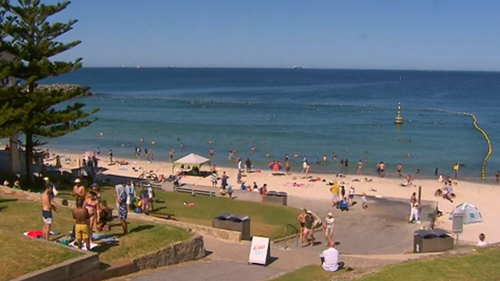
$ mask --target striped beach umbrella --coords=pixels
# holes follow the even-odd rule
[[[283,169],[283,163],[279,161],[273,161],[269,163],[268,166],[271,170],[275,171],[279,171],[279,170]]]

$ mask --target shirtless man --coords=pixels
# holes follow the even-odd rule
[[[73,194],[75,195],[76,199],[76,200],[80,199],[85,202],[87,191],[86,187],[82,184],[80,179],[78,177],[74,182],[75,184],[73,188]]]
[[[300,213],[297,219],[299,223],[300,229],[300,233],[299,235],[301,243],[303,243],[304,233],[305,224],[305,220],[307,213],[307,209],[304,209],[302,213]]]
[[[56,207],[53,205],[52,200],[53,197],[52,192],[52,187],[48,185],[47,185],[44,192],[41,197],[42,203],[42,215],[44,224],[43,229],[43,237],[45,240],[49,240],[50,236],[50,232],[51,226],[53,222],[52,210],[56,211]]]
[[[83,200],[79,198],[76,201],[76,207],[73,211],[73,217],[75,220],[75,234],[76,244],[79,250],[82,248],[82,242],[84,241],[86,245],[86,249],[90,251],[90,237],[89,216],[88,209],[83,207]]]

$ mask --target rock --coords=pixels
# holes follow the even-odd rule
[[[65,92],[74,91],[80,88],[84,88],[86,87],[80,85],[74,84],[40,84],[35,88],[35,92],[38,91],[60,91]],[[81,97],[90,96],[95,95],[88,90],[79,95],[79,97]]]

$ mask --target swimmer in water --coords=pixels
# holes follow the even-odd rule
[[[264,138],[262,142],[265,143],[266,143],[266,139]]]
[[[101,138],[104,137],[104,133],[101,131],[99,134]]]
[[[184,145],[181,141],[180,146],[180,148],[183,149],[184,147]]]
[[[153,139],[151,142],[151,146],[152,144],[154,146],[156,143]]]
[[[256,150],[255,146],[252,146],[251,149],[252,152],[255,152]]]
[[[327,156],[325,155],[323,155],[322,161],[326,163],[328,160],[327,161]]]
[[[335,161],[337,160],[337,156],[335,152],[333,152],[332,155],[332,160]]]
[[[271,154],[268,152],[265,154],[265,157],[269,158]]]
[[[410,158],[411,154],[410,156],[410,153],[407,153],[406,156],[406,158]]]
[[[295,153],[297,154],[294,154],[294,158],[297,158],[295,159],[299,158],[299,154]]]
[[[207,142],[207,144],[213,144],[214,142],[214,140],[213,142],[210,138]]]
[[[210,152],[211,157],[212,156],[214,155],[214,151],[213,148],[211,148],[209,154]]]
[[[142,138],[141,137],[139,141],[142,143],[144,142],[144,139]]]

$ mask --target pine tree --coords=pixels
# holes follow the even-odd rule
[[[51,17],[63,11],[70,3],[69,1],[50,5],[43,4],[40,0],[19,0],[14,4],[7,0],[0,0],[0,7],[8,13],[2,28],[9,41],[5,48],[8,52],[16,57],[21,63],[12,64],[8,74],[23,81],[24,90],[17,92],[11,100],[9,107],[15,109],[22,109],[23,113],[22,118],[12,118],[2,126],[8,130],[20,129],[26,137],[25,148],[26,171],[29,183],[33,183],[33,150],[35,146],[41,144],[40,138],[52,138],[61,136],[87,126],[97,120],[88,118],[97,111],[97,109],[87,112],[83,111],[84,104],[78,102],[68,103],[72,99],[79,96],[89,89],[81,88],[69,91],[55,90],[36,90],[37,82],[43,79],[60,75],[81,69],[81,58],[77,58],[74,62],[52,61],[51,58],[75,47],[82,42],[78,40],[67,43],[57,41],[60,36],[72,30],[78,20],[71,20],[65,23],[48,21]],[[61,103],[67,104],[63,109]]]

